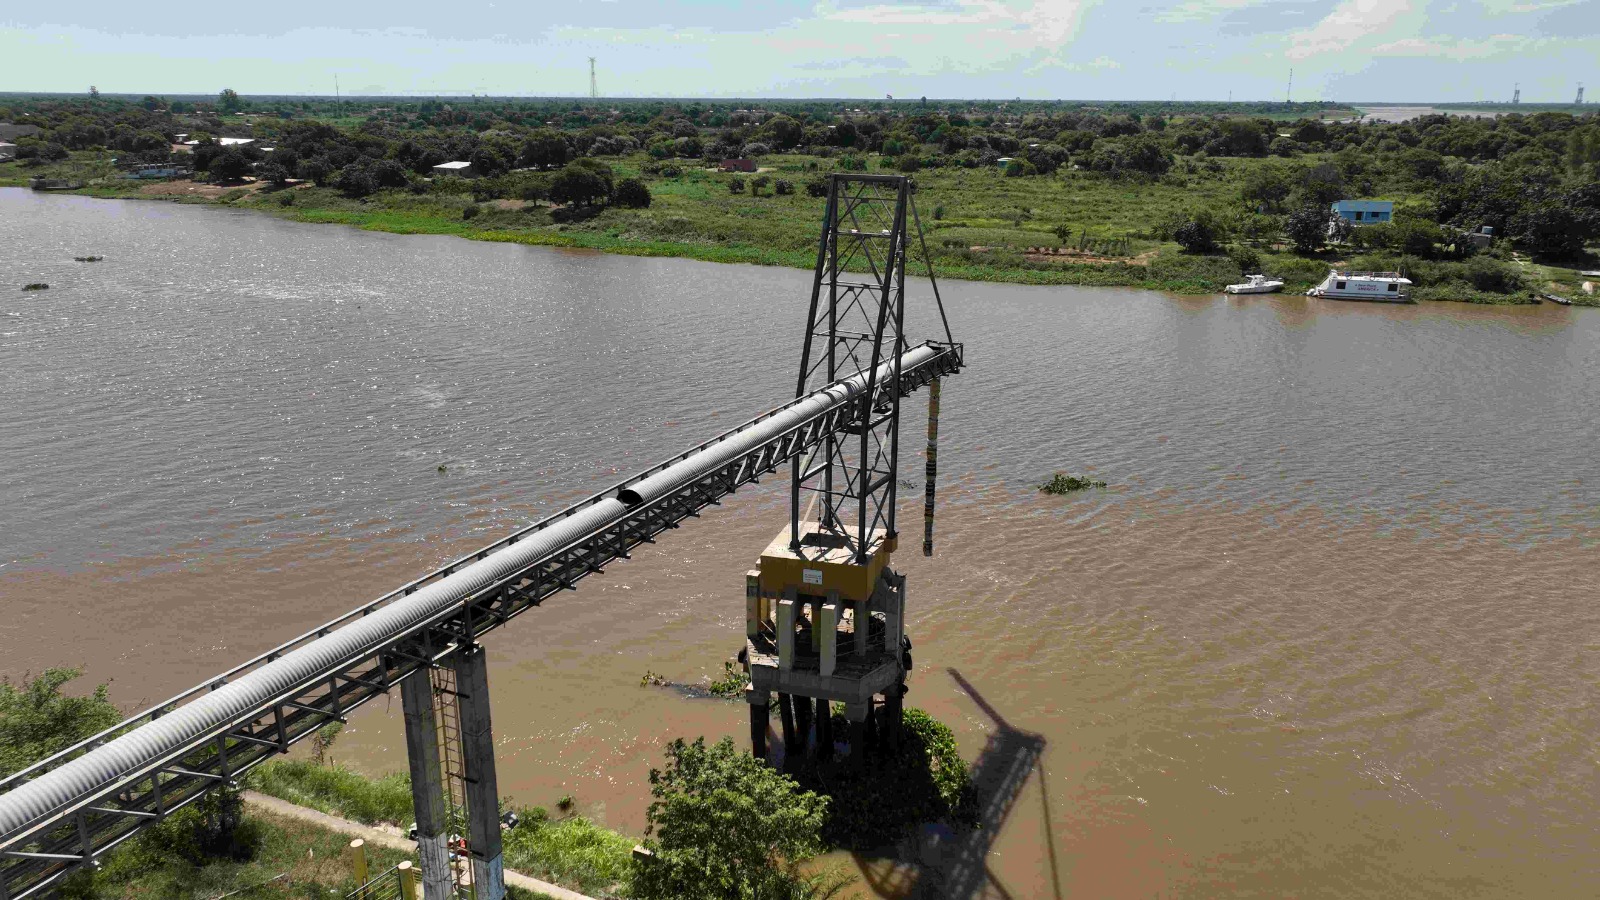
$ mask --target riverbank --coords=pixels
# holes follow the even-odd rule
[[[121,180],[107,161],[80,154],[68,163],[26,170],[17,164],[0,164],[0,185],[25,186],[29,175],[41,173],[81,180],[86,186],[71,193],[107,198],[160,200],[250,209],[309,224],[338,224],[387,233],[449,235],[471,240],[591,250],[614,254],[812,269],[822,201],[798,188],[838,161],[785,154],[771,158],[771,186],[732,189],[739,175],[698,168],[662,168],[640,153],[610,162],[616,178],[639,178],[653,194],[648,209],[608,208],[579,211],[513,196],[517,188],[501,178],[385,190],[358,199],[305,182],[277,189],[258,184],[216,185],[183,181],[150,183]],[[1286,293],[1299,292],[1322,280],[1330,267],[1372,263],[1354,250],[1301,257],[1270,241],[1251,241],[1245,253],[1192,254],[1154,236],[1162,223],[1195,211],[1237,205],[1241,182],[1269,160],[1219,159],[1155,180],[1114,180],[1092,172],[1066,172],[1047,178],[1009,178],[997,169],[943,169],[918,172],[918,208],[929,254],[939,276],[971,281],[1041,285],[1123,286],[1185,294],[1211,294],[1243,278],[1245,265],[1283,278]],[[1450,262],[1427,263],[1436,284],[1419,282],[1417,298],[1496,305],[1537,303],[1528,290],[1479,290]],[[1568,295],[1582,294],[1576,271],[1544,266],[1524,267],[1529,286]]]

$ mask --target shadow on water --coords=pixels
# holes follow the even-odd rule
[[[987,857],[1013,808],[1020,802],[1028,781],[1037,768],[1053,896],[1058,900],[1063,896],[1049,807],[1048,784],[1041,760],[1046,741],[1042,736],[1015,728],[954,668],[947,672],[995,726],[971,771],[979,800],[979,827],[954,830],[941,826],[926,826],[915,840],[902,843],[888,856],[853,854],[866,883],[881,896],[909,900],[944,898],[951,900],[1011,900],[1015,896],[988,870]]]

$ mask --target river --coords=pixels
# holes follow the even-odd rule
[[[986,897],[1484,897],[1592,895],[1600,869],[1596,748],[1600,733],[1600,452],[1600,313],[1566,308],[1348,304],[1297,297],[1174,297],[1132,290],[947,283],[945,301],[971,366],[944,388],[938,556],[903,552],[917,662],[908,699],[953,725],[968,759],[994,770],[1013,746],[992,716],[1045,742],[1044,756],[1002,823],[928,854],[931,866],[987,850]],[[226,209],[4,191],[0,207],[0,675],[79,664],[126,708],[162,699],[586,493],[780,402],[792,387],[810,272],[615,256],[298,224]],[[741,640],[744,572],[783,523],[783,489],[757,487],[488,638],[501,793],[546,807],[570,793],[584,813],[637,835],[665,738],[745,734],[744,708],[639,685],[646,669],[685,684],[716,674]],[[403,768],[397,703],[358,714],[334,747],[335,758],[374,774]],[[1033,490],[1055,470],[1095,475],[1111,487],[1059,498]],[[905,884],[905,869],[849,859],[875,885]],[[903,522],[919,522],[910,488]]]

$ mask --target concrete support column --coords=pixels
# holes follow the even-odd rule
[[[421,867],[424,900],[449,900],[453,886],[445,832],[447,826],[434,699],[429,670],[422,669],[401,682],[401,690],[409,770],[411,777],[419,861]]]
[[[845,712],[850,724],[849,740],[851,765],[856,768],[865,768],[868,720],[870,712],[870,700],[864,701],[850,702],[846,704]]]
[[[759,584],[759,571],[751,570],[746,573],[746,631],[747,637],[753,639],[759,636],[764,616],[763,604]]]
[[[767,759],[767,737],[769,717],[770,692],[750,690],[747,694],[750,716],[750,732],[752,752],[756,759],[763,760]]]
[[[785,599],[779,601],[777,630],[779,663],[780,670],[792,670],[794,666],[796,629],[798,605],[793,595],[794,591],[790,588]]]
[[[903,717],[903,709],[905,688],[903,683],[896,683],[888,688],[885,694],[885,702],[882,712],[885,721],[883,731],[887,748],[891,753],[898,750]]]
[[[885,575],[890,577],[889,588],[885,593],[885,651],[892,654],[900,654],[904,623],[903,615],[905,596],[905,579],[886,571]]]
[[[797,742],[799,753],[803,755],[808,752],[810,742],[813,706],[811,697],[794,697],[794,710],[796,722]]]
[[[853,616],[854,637],[853,650],[858,657],[867,655],[871,620],[870,604],[867,598],[855,600]]]
[[[817,756],[819,760],[826,761],[832,758],[834,748],[832,731],[831,704],[825,698],[816,698]]]
[[[837,642],[838,632],[839,606],[835,601],[822,605],[821,614],[814,626],[820,635],[820,676],[829,677],[833,675],[837,667],[838,651]],[[831,596],[836,596],[836,592],[831,592]]]
[[[794,756],[799,750],[796,732],[795,718],[790,694],[778,693],[781,723],[786,759]]]
[[[506,893],[504,882],[500,817],[485,652],[481,646],[471,644],[453,655],[461,723],[461,736],[469,820],[469,840],[475,900],[504,900]]]

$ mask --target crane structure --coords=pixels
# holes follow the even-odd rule
[[[884,613],[904,600],[904,582],[882,565],[893,546],[899,400],[963,369],[963,347],[949,338],[911,343],[904,334],[904,271],[912,186],[906,176],[832,175],[795,399],[452,562],[0,781],[0,900],[49,897],[65,876],[219,787],[232,787],[251,769],[398,686],[401,696],[425,900],[501,900],[505,895],[487,669],[479,639],[684,523],[765,475],[790,467],[793,502],[802,493],[821,499],[823,527],[794,530],[804,555],[824,541],[841,566],[877,572],[865,609],[872,638],[898,685],[904,658]],[[859,332],[850,315],[859,312],[871,327]],[[866,270],[861,288],[845,273]]]
[[[869,381],[859,400],[864,411],[850,430],[825,437],[808,458],[791,461],[789,523],[762,554],[759,567],[746,575],[746,640],[741,656],[747,666],[752,752],[764,759],[771,695],[777,694],[786,760],[812,751],[825,760],[833,754],[832,703],[843,703],[853,766],[866,764],[869,735],[880,735],[891,747],[896,739],[910,656],[904,631],[906,583],[889,565],[900,538],[896,520],[901,392],[886,387],[897,377],[891,367],[888,382]],[[799,397],[852,371],[877,372],[884,360],[899,360],[908,349],[905,333],[907,259],[918,250],[928,260],[908,178],[898,176],[833,176],[830,180],[796,392]],[[939,384],[931,382],[925,552],[932,553],[932,513]],[[947,341],[953,345],[930,265],[929,282]]]

